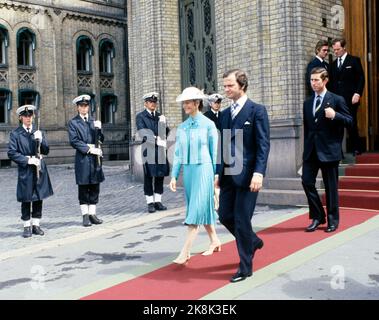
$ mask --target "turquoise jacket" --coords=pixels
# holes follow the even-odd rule
[[[218,139],[218,132],[213,121],[210,120],[201,113],[200,112],[194,117],[191,116],[178,127],[176,134],[175,150],[171,176],[177,179],[180,173],[181,165],[189,165],[209,163],[213,163],[214,173],[216,170]]]

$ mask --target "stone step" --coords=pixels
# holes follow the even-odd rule
[[[296,178],[270,178],[264,179],[264,188],[267,189],[290,190],[296,190],[298,191],[303,190],[301,179],[300,177]],[[316,188],[322,188],[323,186],[321,175],[317,178],[316,183]]]
[[[307,199],[303,190],[293,190],[271,189],[267,189],[263,188],[259,193],[257,201],[257,204],[264,205],[277,205],[298,206],[308,206]]]

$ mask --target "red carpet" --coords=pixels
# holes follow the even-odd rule
[[[345,171],[345,175],[348,176],[368,176],[379,177],[379,164],[362,164],[358,165],[355,165],[351,167],[346,168]]]
[[[379,180],[378,178],[368,177],[341,177],[339,181],[339,189],[350,190],[371,190],[378,191],[379,189]]]
[[[359,164],[379,164],[379,154],[377,153],[367,153],[360,155],[356,157],[356,163]]]
[[[123,299],[138,300],[187,300],[199,299],[229,283],[229,279],[237,269],[239,260],[234,240],[223,245],[222,252],[215,253],[211,256],[205,257],[199,254],[192,257],[186,266],[171,264],[131,280],[122,283],[82,298],[83,300],[105,299],[119,300]],[[312,233],[307,233],[303,231],[310,221],[307,214],[289,220],[257,233],[265,242],[263,249],[257,251],[254,260],[254,271],[261,269],[279,260],[311,245],[361,223],[377,215],[379,211],[375,212],[346,209],[342,209],[339,229],[334,233],[327,233],[323,232],[324,227]]]
[[[345,169],[345,177],[341,177],[339,183],[339,203],[341,207],[358,208],[377,210],[379,210],[379,154],[375,153],[368,153],[356,157],[356,162],[359,164],[350,166]],[[323,202],[325,205],[325,194],[323,197]]]

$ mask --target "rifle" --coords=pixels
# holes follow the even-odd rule
[[[39,159],[41,159],[41,141],[39,140],[37,140],[36,157]],[[38,109],[37,118],[36,116],[37,127],[37,131],[41,130],[40,129],[40,112]],[[39,180],[40,174],[40,167],[38,166],[36,166],[36,173],[37,181]]]
[[[96,147],[100,149],[101,149],[101,145],[102,143],[99,137],[100,136],[99,133],[100,129],[96,129],[97,140]],[[98,103],[96,107],[96,120],[99,121],[100,121],[101,117],[100,112],[100,104]],[[102,165],[101,158],[98,154],[97,159],[99,168]]]

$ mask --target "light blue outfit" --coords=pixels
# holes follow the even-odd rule
[[[218,135],[214,122],[208,119],[200,112],[194,117],[190,117],[178,127],[176,135],[175,151],[171,177],[178,179],[182,165],[183,167],[183,177],[187,209],[184,223],[188,225],[208,225],[216,223],[217,215],[214,208],[214,178],[216,170]]]

